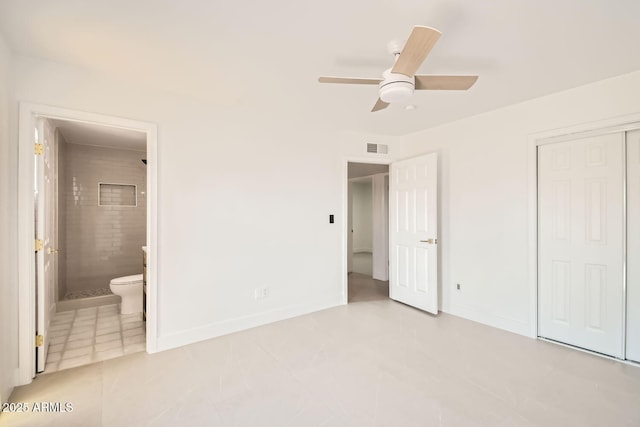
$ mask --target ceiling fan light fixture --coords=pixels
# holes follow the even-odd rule
[[[412,96],[414,91],[414,87],[412,84],[405,82],[394,82],[380,88],[379,95],[381,100],[387,103],[400,103],[408,101]]]
[[[387,103],[400,103],[408,101],[412,97],[415,87],[415,83],[414,78],[398,73],[393,73],[389,70],[386,70],[383,74],[384,79],[379,85],[379,96],[381,100]]]

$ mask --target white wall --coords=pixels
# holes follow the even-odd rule
[[[357,181],[352,183],[353,205],[352,203],[353,221],[353,252],[372,252],[373,248],[373,203],[372,184],[371,179],[364,181]]]
[[[534,326],[530,317],[531,290],[529,283],[529,251],[532,247],[528,239],[528,139],[531,134],[640,112],[638,97],[640,90],[640,71],[606,80],[483,114],[411,135],[405,138],[403,157],[436,151],[440,153],[441,215],[440,247],[442,260],[442,310],[457,315],[523,334],[529,334]],[[461,290],[455,290],[455,283],[460,283]]]
[[[18,366],[18,350],[17,339],[18,335],[17,306],[17,267],[15,255],[16,249],[15,231],[16,227],[16,197],[15,186],[16,182],[15,165],[17,158],[17,152],[10,142],[12,136],[10,130],[10,122],[15,121],[15,104],[12,100],[11,77],[10,66],[12,59],[11,53],[6,46],[4,40],[0,36],[0,401],[6,401],[14,385],[15,373]]]
[[[346,157],[365,157],[365,142],[373,139],[362,135],[330,133],[304,125],[303,117],[280,114],[262,106],[218,104],[129,86],[82,69],[16,56],[16,95],[19,100],[158,123],[158,207],[159,211],[158,290],[159,306],[158,349],[169,348],[239,329],[342,303],[344,225],[342,216],[343,196],[346,192]],[[269,298],[254,301],[254,287],[270,287]],[[336,224],[329,224],[328,214],[336,214]],[[382,137],[373,142],[388,143]],[[391,145],[390,156],[398,151]]]

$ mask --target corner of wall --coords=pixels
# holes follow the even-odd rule
[[[4,237],[0,241],[0,322],[3,326],[0,330],[0,401],[7,401],[16,383],[16,373],[18,366],[17,342],[18,338],[17,307],[17,263],[14,255],[16,242],[13,224],[17,217],[17,196],[14,184],[17,178],[17,161],[12,161],[17,158],[17,148],[13,142],[16,138],[15,131],[16,116],[12,82],[12,53],[0,35],[0,235]]]

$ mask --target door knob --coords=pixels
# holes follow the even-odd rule
[[[421,243],[436,244],[437,244],[437,239],[430,238],[425,240],[420,240]]]

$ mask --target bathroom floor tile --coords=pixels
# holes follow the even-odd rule
[[[111,304],[103,306],[86,308],[57,313],[52,320],[49,332],[49,351],[44,373],[49,373],[110,359],[132,353],[145,351],[146,347],[145,324],[141,319],[141,314],[119,315],[119,304]]]
[[[59,370],[67,369],[84,365],[88,364],[92,362],[92,354],[87,354],[80,356],[61,360],[59,363]]]
[[[73,349],[65,349],[63,353],[62,352],[63,358],[63,360],[69,359],[86,355],[90,355],[93,351],[93,347],[91,346],[84,346],[86,347],[82,347]]]
[[[96,329],[96,336],[108,335],[109,334],[115,333],[119,333],[121,329],[120,325],[113,325],[115,326],[101,327],[103,328],[99,327]]]
[[[45,370],[44,372],[48,374],[49,373],[56,372],[58,369],[59,362],[48,362],[47,364],[46,362]]]
[[[141,352],[145,350],[146,346],[147,345],[143,342],[144,343],[138,343],[128,344],[124,345],[124,352],[125,354],[129,354],[137,352]]]
[[[145,339],[145,335],[134,335],[136,336],[123,337],[123,342],[125,345],[129,344],[144,343]]]
[[[69,339],[66,344],[65,346],[65,350],[68,350],[80,348],[89,346],[93,344],[94,340],[93,335],[89,338],[81,339],[72,341]]]
[[[47,357],[47,364],[51,362],[58,362],[62,357],[62,353],[60,352],[48,352]]]
[[[69,336],[68,340],[69,344],[72,342],[82,340],[90,339],[94,337],[95,336],[95,332],[91,330],[86,330],[88,331],[78,332],[72,331],[72,332]]]
[[[118,332],[113,332],[115,333],[111,333],[102,335],[96,335],[95,340],[96,344],[117,340],[119,341],[122,339],[122,335]]]
[[[94,348],[96,352],[99,352],[116,348],[121,348],[122,346],[122,342],[119,338],[118,340],[109,341],[97,344],[95,344]]]
[[[50,343],[48,351],[50,353],[61,352],[64,346],[64,344],[59,344],[51,345]]]
[[[125,354],[121,345],[120,347],[110,349],[108,350],[100,351],[96,351],[94,354],[94,361],[101,361],[111,359],[117,357],[123,356]]]
[[[133,329],[136,328],[143,327],[145,323],[142,321],[137,321],[133,322],[123,323],[122,326],[123,330]]]
[[[145,334],[145,330],[141,327],[137,328],[124,330],[122,332],[122,337],[127,337],[134,336],[143,335]]]

